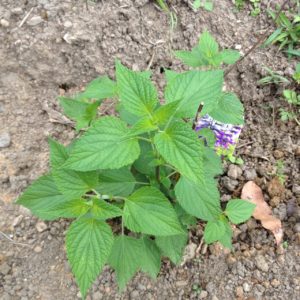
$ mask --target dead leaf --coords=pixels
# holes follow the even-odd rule
[[[252,181],[248,181],[244,186],[242,190],[241,199],[250,201],[252,203],[256,204],[256,207],[252,215],[256,219],[261,221],[263,227],[269,230],[274,234],[276,240],[277,246],[282,242],[283,233],[281,221],[272,215],[272,210],[265,201],[263,195],[261,188]]]

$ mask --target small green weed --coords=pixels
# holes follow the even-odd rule
[[[194,10],[198,10],[199,8],[203,8],[208,11],[212,11],[213,9],[213,4],[212,0],[196,0],[194,1],[192,6]]]
[[[251,11],[250,15],[256,17],[254,16],[258,16],[261,12],[261,1],[259,0],[235,0],[235,5],[238,10],[240,10],[244,8],[246,3],[248,3],[250,5],[250,9]]]
[[[287,78],[279,74],[271,69],[267,67],[265,67],[263,68],[267,71],[268,75],[262,78],[258,81],[258,84],[262,85],[275,84],[277,85],[282,84],[289,84],[290,82]]]
[[[299,121],[298,117],[300,113],[300,94],[297,94],[295,91],[291,90],[285,90],[284,89],[283,94],[284,99],[289,105],[288,109],[281,108],[279,109],[280,113],[280,119],[285,122],[294,120],[298,125],[300,125],[300,121]]]

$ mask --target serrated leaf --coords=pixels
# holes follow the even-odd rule
[[[175,264],[179,264],[182,258],[183,252],[185,247],[187,243],[188,237],[187,233],[182,234],[170,236],[159,237],[161,236],[156,237],[155,241],[158,246],[162,252],[162,255],[170,258],[171,261]]]
[[[116,74],[118,89],[120,100],[126,110],[131,113],[138,116],[147,116],[151,115],[154,109],[158,103],[158,99],[156,90],[151,81],[147,79],[143,76],[124,67],[121,63],[117,62],[116,65]]]
[[[196,133],[192,130],[188,124],[182,123],[174,123],[164,131],[159,133],[155,135],[154,139],[154,143],[159,153],[168,163],[172,165],[183,175],[195,181],[200,181],[203,177],[202,158],[201,147],[201,143]]]
[[[137,138],[128,137],[129,129],[124,122],[115,117],[103,117],[96,121],[93,125],[78,141],[75,145],[70,154],[70,156],[63,167],[81,171],[87,171],[99,169],[117,169],[129,164],[136,160],[140,152]]]
[[[118,94],[117,93],[116,83],[110,79],[106,76],[102,76],[95,79],[90,82],[85,89],[85,91],[74,96],[75,99],[81,101],[87,99],[91,99],[100,100],[114,97]]]
[[[178,75],[171,81],[167,85],[165,90],[165,94],[166,102],[168,103],[176,101],[180,101],[177,111],[180,116],[185,117],[195,117],[199,104],[203,102],[204,106],[212,103],[218,98],[221,93],[223,82],[223,71],[219,70],[215,71],[189,71]]]
[[[122,215],[122,210],[118,207],[103,200],[97,198],[93,198],[92,201],[93,202],[90,212],[93,218],[98,219],[100,219],[104,220],[113,218],[118,217]]]
[[[80,197],[88,191],[96,187],[98,182],[97,173],[96,171],[82,172],[70,170],[62,169],[58,169],[51,172],[58,189],[60,190],[62,194],[66,195],[72,198]]]
[[[71,119],[75,121],[76,121],[76,130],[80,130],[80,129],[88,127],[95,118],[97,114],[97,109],[100,104],[100,102],[99,101],[92,103],[88,103],[79,101],[64,97],[59,97],[59,100],[60,104],[63,108],[65,114]]]
[[[205,64],[205,60],[203,56],[199,51],[197,47],[195,48],[193,48],[192,51],[188,51],[180,50],[174,52],[175,56],[179,59],[185,64],[191,67],[193,67],[195,68]]]
[[[222,212],[220,205],[220,198],[216,183],[214,179],[206,177],[204,181],[196,183],[190,180],[183,176],[182,175],[175,187],[175,193],[177,200],[184,210],[190,214],[196,217],[206,221],[212,221],[217,219]]]
[[[155,157],[151,144],[145,141],[140,140],[139,143],[141,151],[141,153],[137,160],[134,163],[134,168],[139,172],[143,174],[151,176],[154,174],[155,170],[151,164],[155,158]]]
[[[198,49],[205,57],[208,61],[209,60],[217,55],[219,51],[219,48],[218,44],[211,34],[207,31],[203,32],[201,36],[200,36]]]
[[[165,78],[166,76],[166,81],[169,82],[175,78],[179,73],[171,70],[165,69],[164,68]]]
[[[209,244],[217,241],[221,239],[224,235],[226,231],[225,223],[220,220],[216,220],[218,221],[210,221],[206,224],[204,232],[204,239],[207,244]]]
[[[161,106],[157,109],[155,111],[153,115],[153,119],[156,121],[159,126],[164,126],[162,125],[168,126],[167,123],[171,123],[176,116],[177,110],[180,103],[180,101],[175,101]]]
[[[174,207],[175,210],[180,221],[184,226],[189,227],[195,225],[197,223],[197,219],[193,216],[187,213],[179,204],[180,203],[176,203]]]
[[[50,165],[53,169],[61,167],[62,164],[67,160],[68,156],[68,152],[67,148],[51,138],[48,139],[48,140],[50,152]]]
[[[239,125],[244,124],[244,109],[242,104],[235,94],[231,93],[222,93],[224,94],[216,99],[215,103],[208,107],[203,109],[203,114],[208,113],[214,119],[220,122],[227,124]]]
[[[60,217],[60,211],[55,209],[62,204],[73,199],[67,196],[62,194],[57,188],[53,179],[51,175],[46,175],[41,177],[30,185],[20,197],[17,201],[17,204],[22,205],[31,210],[32,213],[42,219],[47,220],[53,220]]]
[[[132,231],[139,232],[151,235],[163,236],[180,234],[183,230],[179,222],[176,214],[168,199],[157,189],[152,187],[142,187],[136,191],[129,197],[125,200],[125,204],[123,213],[125,226]]]
[[[214,133],[211,129],[207,128],[203,128],[199,130],[197,130],[197,132],[200,138],[204,141],[204,145],[209,147],[210,148],[214,148],[215,142],[216,142],[216,138]]]
[[[219,237],[219,242],[225,247],[229,249],[233,249],[232,244],[232,240],[233,232],[231,227],[227,219],[223,218],[225,219],[220,220],[224,223],[225,228],[225,232],[223,236],[220,239]]]
[[[154,124],[153,120],[147,117],[145,117],[140,119],[130,128],[130,132],[129,135],[133,136],[142,135],[142,134],[151,132],[156,130],[159,128]]]
[[[109,264],[113,267],[115,271],[118,284],[120,290],[123,290],[127,283],[134,275],[138,270],[140,266],[140,261],[141,260],[137,259],[143,255],[143,249],[140,240],[136,239],[132,237],[122,235],[115,238],[112,250],[110,256],[108,260]]]
[[[141,240],[142,245],[143,249],[142,248],[143,254],[141,257],[140,262],[141,270],[146,273],[148,273],[151,277],[155,279],[157,276],[160,270],[161,266],[161,256],[159,248],[157,246],[154,241],[147,237],[143,237]]]
[[[67,232],[66,239],[66,246],[67,256],[71,266],[72,271],[80,288],[81,293],[84,299],[89,288],[101,271],[109,256],[113,245],[113,235],[110,227],[104,222],[89,218],[80,218],[72,223]]]
[[[256,206],[256,205],[247,201],[239,199],[234,199],[229,201],[226,207],[225,213],[228,217],[231,222],[235,224],[239,224],[243,222],[244,222],[250,218]]]
[[[136,183],[136,180],[130,171],[127,167],[122,167],[124,168],[113,170],[103,170],[99,172],[99,182],[95,188],[99,193],[107,195],[116,196],[126,196],[130,195],[134,188]]]
[[[221,160],[220,156],[218,156],[214,150],[207,147],[203,147],[203,167],[208,177],[209,176],[214,177],[223,173],[222,161]]]
[[[77,199],[69,201],[68,201],[58,205],[54,210],[55,213],[59,214],[60,217],[65,218],[76,218],[85,215],[91,208],[91,204],[87,201],[83,199]],[[49,212],[51,211],[50,209]]]
[[[219,53],[218,56],[220,56],[220,61],[225,63],[228,64],[234,64],[240,57],[240,53],[238,51],[229,49],[225,49]]]

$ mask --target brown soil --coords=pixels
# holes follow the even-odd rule
[[[64,248],[64,236],[68,221],[48,222],[44,232],[37,231],[39,221],[26,210],[13,204],[18,195],[35,179],[48,170],[48,154],[47,137],[51,136],[67,144],[75,135],[74,131],[62,115],[56,99],[57,95],[79,89],[96,76],[106,74],[113,77],[116,57],[135,70],[144,70],[150,62],[154,80],[161,91],[164,83],[161,67],[182,70],[182,64],[171,56],[170,49],[190,49],[197,41],[199,34],[207,28],[216,38],[222,47],[239,49],[243,54],[253,45],[270,24],[266,16],[251,17],[248,10],[237,12],[230,0],[217,0],[213,12],[199,11],[194,13],[186,0],[171,1],[178,16],[178,27],[174,30],[171,44],[168,17],[154,5],[153,1],[143,0],[116,0],[89,2],[87,11],[85,1],[38,0],[26,1],[0,0],[0,17],[9,23],[1,22],[0,29],[0,135],[9,134],[11,141],[8,147],[0,148],[0,299],[57,299],[62,300],[75,299],[80,296],[66,260]],[[243,171],[233,191],[221,185],[224,201],[241,188],[250,173],[254,174],[274,212],[283,222],[287,249],[276,249],[273,236],[253,220],[235,229],[234,252],[229,254],[217,245],[201,248],[200,253],[195,253],[202,236],[201,224],[192,232],[185,265],[175,267],[166,260],[157,281],[150,280],[147,276],[139,274],[132,280],[124,293],[118,294],[113,272],[107,268],[93,286],[88,297],[92,299],[237,299],[300,299],[299,254],[300,234],[299,218],[300,186],[299,163],[300,127],[293,122],[285,123],[279,120],[278,108],[284,106],[281,96],[282,86],[258,86],[257,82],[264,74],[263,65],[290,77],[295,68],[296,60],[288,60],[275,46],[267,49],[257,49],[239,65],[226,79],[227,89],[237,93],[245,105],[246,113],[246,124],[240,142],[238,153],[244,160]],[[276,171],[276,163],[279,159],[284,162],[285,188],[282,197],[270,197],[267,188]],[[21,21],[30,10],[30,16],[21,27]]]

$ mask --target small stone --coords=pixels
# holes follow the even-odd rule
[[[277,279],[273,279],[271,282],[271,284],[273,287],[277,287],[280,286],[281,282]]]
[[[11,10],[12,14],[16,15],[20,15],[23,14],[23,9],[21,7],[17,7],[15,8],[14,8]]]
[[[219,300],[217,296],[213,295],[211,299],[212,300]]]
[[[298,146],[295,150],[295,156],[300,156],[300,146]]]
[[[244,171],[244,176],[247,181],[249,181],[253,180],[257,177],[257,173],[255,169],[251,168],[253,169],[248,169]]]
[[[232,264],[236,263],[237,259],[232,255],[229,255],[226,260],[227,264],[230,265],[234,265]]]
[[[277,196],[276,196],[272,198],[270,202],[270,205],[273,207],[278,207],[281,201],[281,198]]]
[[[6,20],[5,19],[1,19],[0,23],[2,27],[9,27],[10,23]]]
[[[14,227],[18,226],[21,222],[23,219],[23,215],[20,215],[14,219],[12,225]]]
[[[204,290],[203,290],[200,292],[199,299],[203,299],[207,298],[208,294],[208,292]]]
[[[136,290],[135,290],[131,292],[130,295],[130,299],[138,299],[139,297],[139,292]]]
[[[238,184],[238,181],[234,179],[228,178],[230,177],[224,176],[226,177],[222,177],[221,181],[223,185],[226,189],[230,191],[234,191]]]
[[[180,288],[184,287],[188,285],[188,282],[183,280],[179,280],[181,281],[176,281],[175,285]]]
[[[255,259],[256,265],[258,268],[259,269],[264,272],[268,272],[269,268],[269,266],[264,256],[260,255],[256,256]]]
[[[10,272],[11,268],[5,261],[4,263],[0,265],[0,273],[3,273],[1,274],[6,275]]]
[[[93,296],[93,300],[99,300],[103,299],[103,294],[99,291],[98,291],[94,293]]]
[[[269,182],[268,187],[268,192],[271,197],[279,196],[280,197],[282,196],[285,190],[284,186],[283,186],[278,177],[275,177]]]
[[[1,133],[0,136],[0,148],[4,148],[9,147],[9,146],[11,142],[11,138],[9,133],[7,132],[3,132],[5,133]]]
[[[295,228],[293,228],[295,233],[300,233],[300,223],[296,223],[294,227]]]
[[[31,26],[35,26],[43,22],[44,21],[42,17],[40,16],[33,16],[32,18],[27,21],[27,24]]]
[[[65,21],[64,23],[64,27],[67,28],[71,28],[73,25],[74,24],[70,21]]]
[[[230,178],[235,179],[239,178],[242,174],[242,169],[238,166],[234,164],[231,164],[229,167],[228,171],[227,173]]]
[[[243,283],[243,290],[246,292],[250,292],[251,291],[251,287],[248,283],[244,282],[246,283]]]
[[[236,286],[236,297],[239,298],[243,298],[244,297],[243,288],[242,286],[238,286],[237,288]]]
[[[295,184],[292,186],[292,190],[294,194],[299,195],[300,195],[300,185]]]
[[[274,150],[273,154],[276,159],[280,159],[284,156],[284,152],[283,152],[279,150]]]
[[[193,243],[191,243],[187,245],[184,251],[184,253],[182,261],[182,265],[183,265],[188,261],[192,260],[195,256],[196,254],[197,244]]]
[[[45,231],[48,227],[47,226],[44,222],[38,222],[35,227],[36,227],[37,231],[41,233],[41,232]]]
[[[243,45],[238,44],[236,45],[235,46],[236,51],[237,50],[241,50],[242,46]]]
[[[43,252],[42,251],[42,247],[38,246],[37,245],[34,249],[34,252],[39,253]]]

